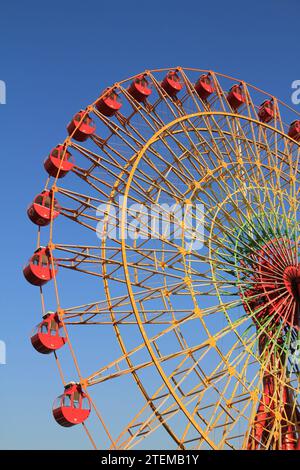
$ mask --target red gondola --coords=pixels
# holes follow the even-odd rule
[[[43,321],[37,325],[31,337],[31,342],[34,348],[39,352],[43,354],[48,354],[61,348],[67,341],[65,337],[61,322],[60,321],[57,314],[53,312],[49,312],[43,317]]]
[[[81,385],[77,383],[71,382],[65,386],[64,393],[55,400],[53,407],[53,415],[58,424],[65,427],[70,427],[84,422],[89,416],[91,409],[91,404],[89,399],[86,394],[82,390]]]
[[[56,199],[52,197],[52,192],[44,190],[43,192],[36,196],[33,202],[29,207],[27,211],[28,216],[33,223],[40,226],[45,226],[49,224],[51,220],[56,218],[60,212],[60,207]],[[53,210],[51,213],[52,203],[53,198],[54,199],[53,204]]]
[[[119,111],[122,106],[119,96],[113,89],[107,89],[106,92],[103,97],[100,98],[95,104],[96,107],[99,112],[108,117],[110,117],[114,115],[117,111]]]
[[[86,141],[88,138],[94,134],[96,130],[96,126],[94,122],[90,116],[83,110],[82,110],[76,114],[68,125],[67,128],[69,135],[73,135],[71,137],[80,142]]]
[[[54,268],[53,270],[50,254],[48,247],[41,247],[36,250],[23,270],[23,273],[27,281],[33,285],[37,286],[41,286],[45,284],[53,278],[56,274],[58,269],[54,259]]]
[[[243,104],[246,102],[246,98],[241,84],[236,84],[231,87],[231,88],[227,96],[227,100],[231,108],[235,111]]]
[[[44,167],[50,176],[60,178],[64,177],[69,171],[73,169],[74,165],[74,161],[72,156],[70,152],[62,145],[58,145],[52,150],[47,158],[44,162]]]
[[[260,106],[258,112],[258,116],[260,121],[266,123],[267,123],[273,120],[275,111],[274,108],[274,102],[271,100],[265,100]]]
[[[208,74],[204,74],[202,75],[201,75],[197,82],[195,84],[195,89],[200,98],[204,100],[208,98],[215,90],[211,76]]]
[[[291,123],[288,134],[290,137],[297,141],[300,141],[300,120],[296,120]]]
[[[144,75],[139,76],[133,80],[128,89],[128,93],[137,101],[139,102],[143,102],[151,95],[152,91],[147,80]]]
[[[163,80],[161,84],[161,86],[166,92],[170,97],[175,97],[178,92],[182,90],[183,86],[184,86],[180,79],[180,77],[176,71],[169,71],[168,73]]]

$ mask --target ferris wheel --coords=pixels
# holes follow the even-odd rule
[[[42,313],[31,338],[32,346],[41,353],[54,356],[62,382],[62,393],[53,404],[53,416],[60,425],[67,427],[81,424],[94,448],[130,449],[165,446],[182,449],[300,449],[299,363],[300,291],[299,231],[299,196],[300,118],[295,111],[274,97],[244,82],[212,71],[178,67],[144,72],[106,88],[94,102],[78,112],[67,125],[68,137],[52,149],[44,163],[48,178],[42,192],[36,196],[28,210],[29,219],[38,226],[37,247],[24,270],[25,279],[40,289]]]

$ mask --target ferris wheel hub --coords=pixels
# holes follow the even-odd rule
[[[284,271],[283,278],[284,276],[284,282],[285,286],[288,291],[294,298],[299,304],[300,300],[300,267],[298,266],[288,266]]]
[[[253,274],[248,277],[246,276],[245,282],[250,284],[249,288],[243,292],[244,304],[245,310],[250,314],[257,325],[261,325],[261,322],[267,321],[270,327],[274,329],[280,322],[284,325],[289,325],[296,329],[299,329],[298,313],[300,302],[300,266],[297,261],[297,256],[295,250],[295,245],[290,239],[283,237],[272,238],[255,250],[252,249],[248,250],[248,258],[247,262],[241,261],[241,266],[251,268]]]

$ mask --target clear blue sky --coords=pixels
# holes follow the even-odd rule
[[[104,2],[93,0],[87,2],[56,0],[45,2],[29,0],[25,2],[8,1],[2,2],[0,13],[0,79],[5,81],[7,86],[7,105],[0,105],[1,203],[1,297],[0,338],[7,343],[7,366],[0,365],[0,448],[82,448],[90,446],[80,430],[61,430],[50,417],[51,402],[61,387],[53,362],[42,358],[32,350],[28,337],[32,327],[37,321],[40,306],[38,293],[24,282],[21,270],[23,263],[35,246],[36,232],[28,220],[25,209],[28,203],[44,184],[45,178],[42,162],[48,150],[65,137],[65,125],[72,114],[95,98],[102,89],[114,82],[143,70],[178,65],[210,69],[241,78],[266,90],[290,104],[291,82],[300,78],[299,61],[299,28],[300,5],[298,0],[253,0],[248,2],[216,0],[212,2],[199,0],[177,1],[125,1]],[[117,425],[118,415],[113,417]]]

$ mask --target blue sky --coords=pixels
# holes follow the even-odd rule
[[[2,226],[0,234],[2,255],[0,337],[7,344],[7,366],[0,365],[0,448],[89,448],[89,444],[80,430],[65,431],[55,424],[50,415],[51,401],[62,390],[53,361],[45,361],[32,350],[28,337],[32,326],[37,322],[39,306],[38,293],[24,282],[21,267],[35,246],[36,232],[26,217],[26,206],[43,185],[45,178],[42,162],[49,149],[65,137],[65,126],[70,116],[95,98],[101,90],[110,84],[146,69],[180,65],[214,70],[241,78],[275,95],[290,104],[291,82],[300,78],[298,61],[299,25],[300,6],[298,1],[256,0],[249,2],[216,0],[212,2],[197,1],[177,2],[173,1],[129,2],[114,1],[110,3],[92,0],[88,2],[52,0],[46,3],[28,0],[27,2],[4,2],[0,7],[0,79],[7,83],[7,105],[0,105],[0,131]],[[117,425],[117,413],[113,418]]]

